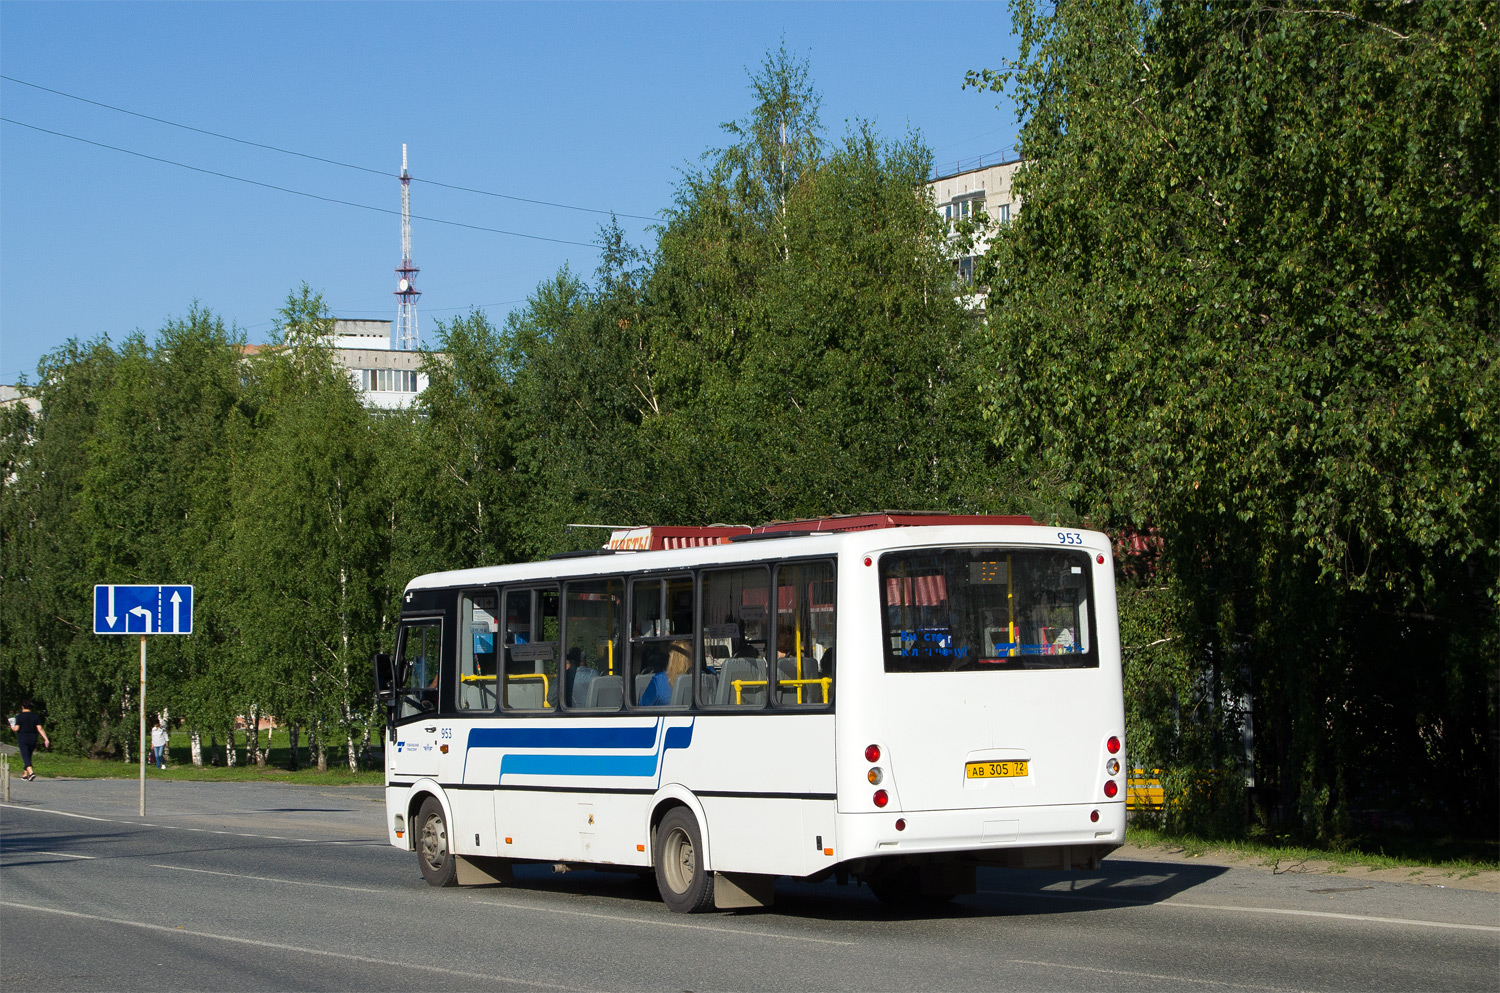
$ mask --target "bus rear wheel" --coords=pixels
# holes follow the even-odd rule
[[[713,878],[703,865],[701,831],[694,815],[684,807],[677,807],[667,813],[660,822],[656,833],[654,859],[658,890],[667,908],[678,913],[696,913],[713,907]]]
[[[416,845],[420,868],[425,879],[433,887],[447,887],[457,885],[457,864],[449,849],[447,824],[441,805],[437,798],[429,796],[422,804],[417,819]]]

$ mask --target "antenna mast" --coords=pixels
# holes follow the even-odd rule
[[[401,182],[402,216],[401,234],[402,238],[402,261],[395,271],[398,275],[398,287],[395,294],[398,299],[398,315],[395,333],[397,347],[401,350],[414,350],[418,344],[418,334],[416,300],[421,295],[414,285],[414,276],[420,270],[413,264],[411,248],[409,175],[407,168],[407,146],[403,142]]]

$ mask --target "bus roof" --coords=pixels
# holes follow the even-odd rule
[[[881,511],[877,512],[784,521],[775,521],[756,526],[719,524],[695,527],[666,527],[650,526],[614,530],[604,548],[618,550],[663,550],[726,544],[752,535],[837,533],[912,526],[993,525],[1027,526],[1035,524],[1027,515],[993,515],[951,514],[944,512]]]

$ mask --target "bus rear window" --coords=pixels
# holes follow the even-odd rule
[[[885,669],[889,672],[923,672],[1098,667],[1098,658],[1091,604],[1090,558],[1080,550],[965,548],[893,552],[880,557],[880,576],[884,621]]]

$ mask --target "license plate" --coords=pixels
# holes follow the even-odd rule
[[[1024,777],[1028,775],[1029,760],[1002,760],[1004,761],[970,762],[966,764],[966,778],[993,778]]]

